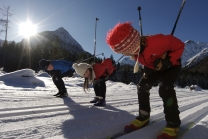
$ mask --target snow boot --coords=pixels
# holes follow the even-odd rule
[[[145,115],[144,115],[140,113],[138,117],[130,123],[130,125],[125,126],[124,129],[125,133],[129,133],[142,128],[148,125],[149,121],[150,114],[149,116],[149,114]]]
[[[98,102],[93,105],[96,106],[100,106],[101,107],[106,105],[106,103],[105,99],[100,99],[97,101]]]
[[[100,100],[96,97],[94,97],[94,99],[89,102],[91,103],[96,103]]]
[[[179,127],[177,128],[165,127],[162,131],[161,135],[158,136],[157,139],[176,139],[179,129]]]
[[[68,95],[67,90],[65,89],[61,90],[60,89],[60,94],[56,96],[59,97],[67,97]]]

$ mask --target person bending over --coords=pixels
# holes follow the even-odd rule
[[[56,86],[58,90],[58,94],[57,92],[54,96],[61,97],[67,97],[68,95],[67,90],[65,86],[64,82],[62,78],[65,77],[72,77],[75,71],[72,67],[73,62],[68,61],[64,60],[48,60],[42,59],[38,62],[40,67],[40,68],[49,74],[52,78],[53,82]]]

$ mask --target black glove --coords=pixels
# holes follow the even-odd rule
[[[156,59],[153,64],[155,69],[155,70],[160,71],[166,70],[167,69],[171,67],[172,65],[172,64],[169,58],[163,59],[159,59],[161,58],[157,59]]]
[[[144,73],[149,76],[150,75],[154,72],[154,69],[149,68],[145,66],[143,68],[143,73]]]

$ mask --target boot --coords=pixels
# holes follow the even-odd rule
[[[98,102],[93,105],[96,106],[100,106],[101,107],[106,105],[106,103],[105,99],[100,99],[97,101]]]
[[[176,139],[179,129],[179,127],[177,128],[165,127],[162,131],[161,135],[158,136],[157,139]]]
[[[61,94],[60,91],[54,95],[52,96],[59,96]]]
[[[89,102],[91,103],[96,103],[100,100],[96,97],[94,97],[94,99]]]
[[[148,125],[149,121],[150,114],[149,116],[149,114],[145,115],[144,115],[140,113],[138,117],[130,123],[131,124],[124,127],[124,131],[127,133],[129,133],[136,130],[140,129]]]
[[[60,94],[56,96],[59,97],[67,97],[68,95],[67,90],[65,89],[61,90],[60,89]]]

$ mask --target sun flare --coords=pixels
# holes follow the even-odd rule
[[[27,38],[29,38],[31,36],[36,34],[36,32],[37,26],[33,24],[29,21],[27,21],[27,22],[19,24],[19,35],[21,35]]]

